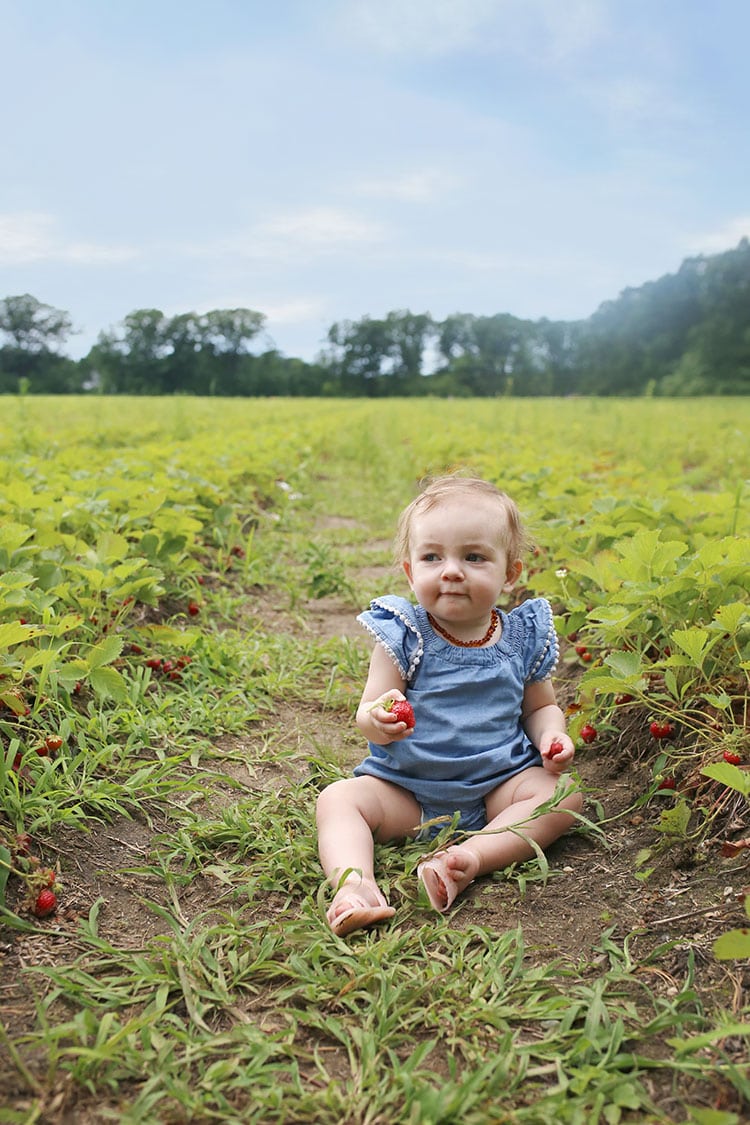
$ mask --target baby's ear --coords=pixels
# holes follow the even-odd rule
[[[506,581],[502,590],[509,592],[518,580],[523,570],[523,564],[521,560],[517,560],[508,565],[506,573]]]
[[[410,563],[408,560],[404,560],[402,564],[403,569],[410,587],[412,586],[412,571]]]

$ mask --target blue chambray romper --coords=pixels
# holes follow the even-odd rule
[[[433,630],[423,607],[397,595],[386,595],[374,600],[357,619],[385,649],[406,682],[405,694],[415,710],[416,729],[408,739],[385,746],[369,743],[369,756],[354,769],[355,776],[367,774],[389,781],[411,792],[421,807],[423,820],[460,814],[459,828],[476,832],[486,825],[485,797],[504,781],[532,765],[541,765],[541,756],[521,728],[521,710],[525,685],[551,678],[560,652],[549,603],[543,598],[530,599],[508,613],[499,610],[503,631],[499,642],[486,648],[465,648],[452,645]]]

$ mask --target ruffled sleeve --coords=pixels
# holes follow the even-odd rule
[[[418,624],[414,606],[407,600],[395,595],[388,595],[372,600],[369,609],[358,615],[357,619],[364,627],[385,649],[406,682],[410,681],[423,656],[424,643]]]
[[[512,617],[517,615],[523,625],[523,650],[525,678],[526,683],[538,682],[551,678],[559,660],[559,644],[554,625],[551,604],[544,598],[535,598],[523,603],[510,613]]]

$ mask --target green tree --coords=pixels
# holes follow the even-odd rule
[[[144,395],[164,393],[164,377],[165,361],[170,349],[166,335],[167,319],[159,309],[138,309],[126,316],[120,329],[101,333],[89,356],[89,361],[94,380],[101,391],[109,393]]]
[[[230,395],[247,393],[243,386],[243,373],[250,343],[262,329],[265,319],[262,314],[247,309],[215,310],[203,314],[189,313],[166,317],[159,309],[141,309],[128,314],[119,329],[101,334],[89,357],[89,364],[101,389],[107,393],[154,394],[188,393]]]
[[[435,331],[435,325],[429,313],[414,314],[406,309],[389,312],[385,318],[377,319],[366,316],[357,321],[346,320],[332,325],[328,334],[329,348],[321,361],[340,388],[342,394],[374,396],[407,393],[419,393],[425,353]]]
[[[0,392],[17,392],[20,379],[28,380],[29,387],[36,393],[66,392],[80,389],[80,378],[75,364],[59,353],[73,329],[71,318],[67,312],[42,303],[28,293],[17,296],[9,296],[0,302],[0,331],[7,338],[0,351]]]
[[[264,329],[265,319],[264,314],[243,307],[229,310],[213,310],[196,318],[196,335],[204,373],[210,371],[210,381],[204,393],[224,395],[237,395],[255,393],[247,390],[247,377],[253,366],[249,351],[252,344]]]

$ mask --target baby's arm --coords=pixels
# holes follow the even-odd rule
[[[554,689],[550,680],[527,684],[524,693],[522,712],[522,724],[528,737],[541,753],[545,767],[555,773],[561,773],[572,761],[575,751],[574,744],[567,734],[564,716],[557,703]],[[562,743],[563,750],[551,755],[550,750],[553,742]]]
[[[379,745],[386,745],[393,741],[400,740],[411,732],[406,723],[399,721],[381,705],[389,700],[404,699],[405,682],[396,666],[382,645],[376,643],[371,657],[368,676],[356,716],[357,725],[368,740]]]

